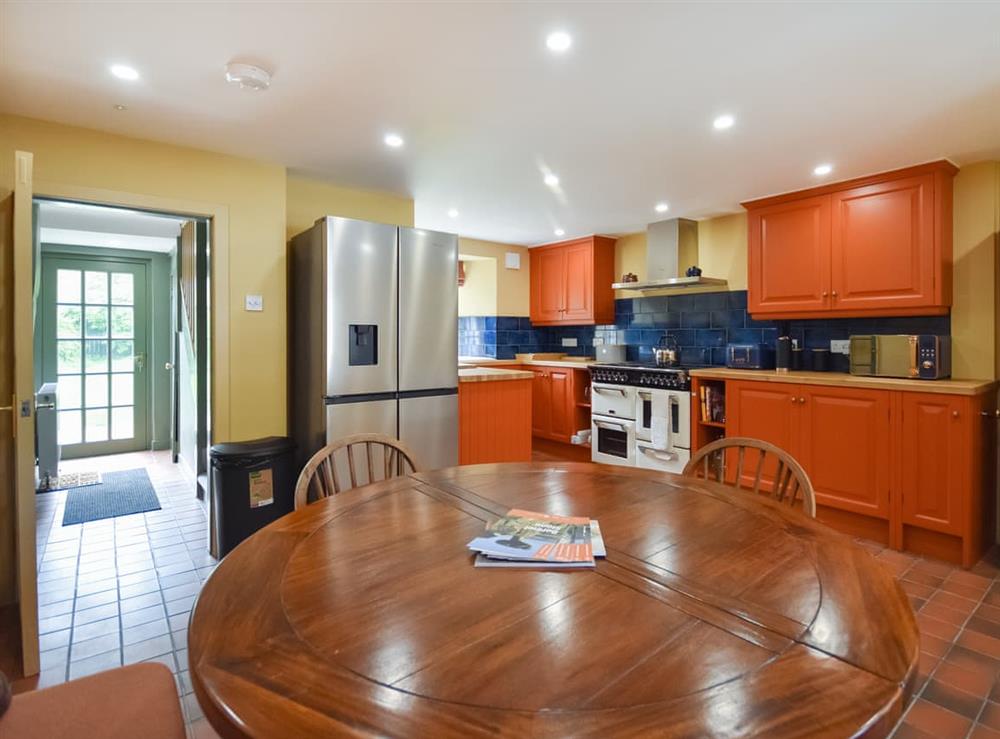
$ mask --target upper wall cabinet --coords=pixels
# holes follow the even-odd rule
[[[744,203],[748,213],[748,308],[758,318],[795,318],[946,314],[951,304],[952,264],[952,180],[957,168],[945,160],[817,188]]]
[[[584,238],[533,248],[530,252],[530,318],[534,325],[594,325],[614,322],[614,294],[611,286],[614,281],[614,239],[598,236]]]

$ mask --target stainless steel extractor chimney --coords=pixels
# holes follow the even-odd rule
[[[725,286],[727,280],[703,276],[686,277],[681,274],[681,259],[685,258],[693,264],[697,264],[698,254],[698,238],[697,221],[676,218],[649,224],[647,230],[646,279],[640,282],[626,282],[612,284],[613,289],[652,290],[707,285]]]

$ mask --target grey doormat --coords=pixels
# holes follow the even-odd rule
[[[67,495],[63,522],[63,526],[161,509],[161,506],[145,469],[140,469],[104,473],[102,484],[71,489]]]
[[[60,474],[54,484],[46,486],[43,482],[38,488],[38,492],[43,492],[54,491],[101,484],[102,480],[101,473],[94,471],[88,472],[76,472]]]

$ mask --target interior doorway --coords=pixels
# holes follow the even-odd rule
[[[210,220],[183,215],[47,198],[34,199],[34,385],[36,389],[38,604],[40,666],[37,686],[55,684],[121,664],[145,660],[161,661],[174,671],[185,690],[185,710],[198,710],[186,687],[186,621],[196,593],[217,562],[210,552],[207,463],[210,437]]]

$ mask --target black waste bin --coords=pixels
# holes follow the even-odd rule
[[[264,526],[293,510],[295,478],[294,459],[295,444],[287,437],[274,436],[248,441],[215,444],[210,449],[216,534],[220,556],[224,556],[246,538]]]

